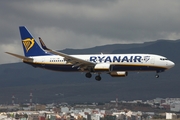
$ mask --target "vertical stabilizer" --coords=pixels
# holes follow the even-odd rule
[[[23,49],[24,50],[24,54],[26,57],[33,56],[50,55],[48,54],[43,50],[41,49],[39,45],[38,45],[36,41],[31,34],[27,29],[26,27],[22,26],[19,27],[22,43]]]

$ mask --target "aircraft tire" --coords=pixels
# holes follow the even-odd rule
[[[101,81],[101,77],[102,76],[98,75],[94,78],[98,81]]]
[[[154,76],[157,78],[159,78],[159,75],[157,74]]]
[[[91,78],[92,76],[92,74],[88,72],[88,74],[87,72],[85,76],[88,78]]]

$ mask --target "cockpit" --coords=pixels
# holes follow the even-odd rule
[[[159,59],[164,61],[165,60],[169,60],[166,58],[161,58]]]

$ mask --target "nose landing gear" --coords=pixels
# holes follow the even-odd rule
[[[157,74],[154,76],[157,78],[159,78],[159,75]]]
[[[164,71],[156,71],[156,73],[155,77],[158,78],[159,78],[159,74],[157,74]]]

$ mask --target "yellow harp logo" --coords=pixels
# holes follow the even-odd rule
[[[33,39],[28,38],[22,41],[24,46],[26,50],[27,53],[33,46],[34,44],[34,39],[32,38]]]

